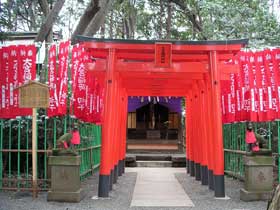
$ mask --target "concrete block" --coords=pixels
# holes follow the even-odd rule
[[[248,191],[244,189],[241,189],[240,192],[240,199],[244,201],[250,201],[269,200],[271,199],[273,191],[261,191],[257,192],[255,191],[251,192],[253,191]]]
[[[245,172],[244,189],[251,192],[254,191],[269,191],[273,190],[273,161],[272,157],[266,156],[245,156],[243,160],[244,160]]]
[[[84,195],[84,194],[80,188],[79,190],[75,192],[71,192],[55,191],[50,191],[48,192],[47,201],[51,201],[66,202],[79,202],[83,199]]]

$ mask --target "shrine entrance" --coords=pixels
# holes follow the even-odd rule
[[[182,152],[183,148],[182,123],[182,107],[183,97],[169,97],[139,96],[137,97],[129,96],[128,99],[127,134],[127,153],[157,153],[168,152],[177,153]]]
[[[105,88],[104,99],[104,109],[102,125],[102,144],[98,196],[103,197],[108,197],[113,184],[117,182],[118,177],[124,173],[124,165],[126,150],[126,136],[128,105],[128,96],[164,97],[168,96],[185,97],[186,129],[186,150],[187,172],[215,192],[215,197],[225,197],[224,180],[224,160],[220,92],[220,81],[230,79],[230,73],[235,73],[239,71],[239,66],[230,62],[238,51],[247,44],[248,40],[212,41],[176,41],[172,42],[158,41],[116,40],[93,39],[85,37],[80,37],[90,54],[92,62],[87,64],[87,68]]]

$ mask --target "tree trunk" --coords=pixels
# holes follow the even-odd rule
[[[49,5],[47,0],[38,0],[40,6],[43,13],[45,17],[46,19],[47,17],[50,12],[50,10]],[[49,32],[45,40],[47,43],[45,44],[50,43],[53,41],[53,32],[52,27],[51,27]]]
[[[53,32],[52,27],[51,27],[49,32],[45,39],[45,58],[43,66],[41,69],[40,76],[40,82],[44,83],[45,82],[47,81],[47,74],[46,76],[47,69],[47,65],[48,51],[48,47],[53,41]],[[38,0],[40,7],[46,19],[50,11],[49,5],[47,0]]]
[[[47,17],[47,15],[48,15],[50,11],[48,2],[46,1],[48,0],[38,0],[40,7],[45,17]]]
[[[12,11],[11,13],[12,9],[13,5],[14,7],[13,2],[14,1],[8,1],[7,5],[8,3],[8,30],[11,31],[13,30],[13,23],[12,25],[13,21],[12,16]]]
[[[126,38],[129,39],[130,37],[130,30],[128,21],[124,16],[123,20],[124,24],[124,33]]]
[[[113,18],[113,12],[112,10],[110,14],[109,25],[109,38],[112,39],[113,37],[113,23],[114,25]]]
[[[129,37],[130,39],[134,39],[134,37],[136,25],[137,10],[135,8],[135,4],[131,4],[130,6],[128,18],[129,33]]]
[[[113,0],[103,0],[99,2],[100,8],[96,14],[92,19],[85,30],[83,34],[83,35],[87,36],[91,36],[95,34],[99,29],[101,25],[104,21],[107,13],[111,8]]]
[[[99,0],[91,0],[84,13],[80,19],[78,24],[76,28],[71,37],[71,42],[72,44],[76,43],[75,37],[78,35],[82,35],[85,31],[90,22],[100,9],[99,2]]]
[[[105,21],[104,21],[101,26],[100,31],[101,38],[104,39],[105,37]]]
[[[158,38],[161,39],[163,38],[163,21],[164,9],[163,0],[160,0],[160,15],[159,19],[160,17],[159,29],[158,34]]]
[[[58,15],[64,4],[65,0],[57,0],[53,8],[48,15],[45,21],[41,26],[36,38],[35,37],[35,42],[41,42],[45,40],[45,39],[48,35],[55,21],[58,16]]]
[[[171,39],[171,24],[172,12],[172,8],[171,1],[169,0],[167,4],[167,13],[168,17],[167,15],[166,28],[166,39]]]

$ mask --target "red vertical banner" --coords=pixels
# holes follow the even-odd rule
[[[239,59],[241,70],[240,68],[241,84],[241,120],[244,121],[248,120],[250,117],[250,109],[251,111],[250,102],[250,92],[249,73],[248,58],[248,54],[245,52],[240,52],[239,55]]]
[[[9,71],[10,71],[9,67],[9,62],[10,48],[8,47],[3,47],[2,62],[2,71],[1,78],[3,74],[2,87],[2,107],[3,113],[2,118],[10,118],[9,105],[10,104],[9,101],[10,97],[9,92]]]
[[[26,83],[31,80],[35,80],[36,78],[36,47],[33,45],[19,45],[18,48],[19,53],[18,62],[19,68],[18,80],[19,86],[20,86]],[[20,116],[23,116],[32,115],[32,109],[30,108],[19,108]]]
[[[52,45],[49,50],[48,55],[48,74],[49,92],[50,98],[49,103],[49,107],[47,111],[49,117],[52,117],[57,115],[58,110],[58,105],[57,86],[57,78],[56,59],[56,45]]]
[[[9,79],[10,97],[10,107],[12,111],[12,114],[15,118],[15,116],[20,115],[19,108],[19,93],[18,89],[16,89],[19,85],[19,79],[18,81],[19,71],[19,61],[18,57],[19,55],[19,51],[17,46],[10,46],[10,57],[9,55],[10,60],[9,65],[10,65],[9,70],[10,68],[9,75]]]
[[[28,45],[20,47],[20,55],[22,63],[22,72],[21,72],[23,76],[22,78],[22,82],[23,84],[28,82],[30,80],[35,80],[36,78],[36,47],[33,45]]]
[[[77,76],[76,81],[76,83],[74,93],[74,114],[77,118],[82,119],[84,119],[86,108],[86,71],[85,66],[83,62],[83,51],[82,47],[79,47],[78,56],[77,60],[78,59],[79,59],[76,76]]]
[[[278,112],[276,118],[279,119],[280,119],[280,49],[273,49],[272,52],[272,59],[274,71],[276,79],[275,81],[277,90],[277,96]]]
[[[278,82],[278,78],[276,72],[275,66],[273,64],[273,55],[271,50],[265,49],[263,55],[264,65],[266,70],[267,82],[268,102],[268,106],[269,110],[268,113],[267,120],[274,120],[277,118],[278,112],[278,99],[277,94],[278,96],[278,88],[277,86]]]
[[[235,121],[241,121],[241,114],[242,110],[241,108],[242,104],[241,91],[242,93],[241,77],[240,72],[236,74],[234,74],[235,91],[235,106],[236,104],[235,111]],[[239,55],[234,58],[234,62],[235,64],[239,64],[240,63],[239,59]]]
[[[4,83],[3,84],[4,77],[2,76],[0,76],[0,120],[3,116],[3,113],[4,109],[2,107],[2,86]],[[4,67],[2,59],[3,57],[3,50],[0,46],[0,75],[4,75],[2,71],[2,70]]]
[[[79,65],[81,53],[79,45],[77,44],[78,45],[74,45],[72,49],[72,59],[71,64],[72,62],[71,71],[71,80],[72,88],[70,100],[70,111],[69,111],[71,115],[74,113],[74,108],[75,92],[77,84],[77,76]]]
[[[93,72],[89,71],[87,73],[87,84],[86,93],[87,91],[86,97],[87,95],[86,100],[87,114],[86,121],[89,122],[93,122],[94,118],[95,107],[94,106],[94,95],[95,85],[95,81],[94,77]]]
[[[268,104],[268,100],[267,83],[266,74],[264,64],[263,56],[263,52],[256,52],[255,55],[255,59],[256,77],[258,90],[259,104],[259,114],[258,112],[259,121],[265,121],[267,120]]]
[[[57,82],[58,90],[58,114],[61,115],[65,115],[67,112],[67,108],[68,80],[68,58],[69,48],[70,42],[68,41],[64,42],[61,42],[59,45],[59,51],[58,55],[59,63],[58,71],[59,79]]]
[[[222,122],[224,123],[228,123],[230,122],[229,118],[230,104],[230,81],[226,80],[222,81],[221,82],[221,95],[222,111]]]
[[[247,55],[247,60],[249,72],[248,78],[249,82],[249,93],[250,100],[249,98],[250,104],[249,118],[248,121],[252,121],[256,122],[258,119],[258,113],[257,98],[256,79],[256,72],[254,60],[254,56],[253,52],[249,51]]]

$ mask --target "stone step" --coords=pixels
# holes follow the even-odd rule
[[[172,161],[136,161],[137,168],[138,167],[154,167],[158,168],[167,167],[172,167]]]

